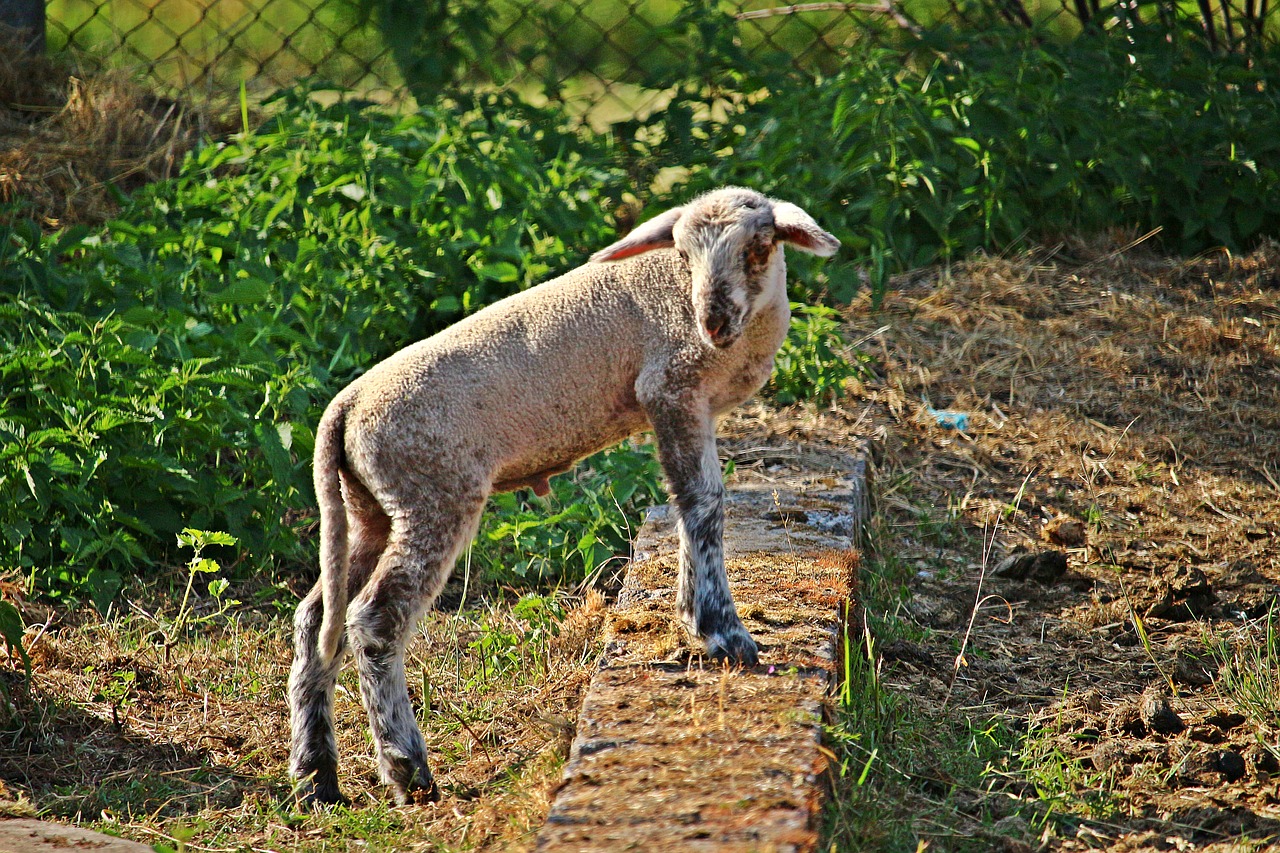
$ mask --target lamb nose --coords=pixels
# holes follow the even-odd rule
[[[725,348],[733,343],[734,336],[731,334],[730,325],[727,319],[708,319],[705,324],[708,335],[712,343],[718,348]]]

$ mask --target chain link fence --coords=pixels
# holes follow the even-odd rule
[[[407,86],[376,15],[376,0],[50,0],[46,8],[49,49],[74,49],[148,78],[158,87],[194,94],[234,91],[243,81],[251,91],[266,92],[308,77],[370,98],[392,100],[406,96]],[[585,112],[599,107],[613,112],[642,110],[661,96],[650,87],[665,67],[687,62],[689,51],[696,49],[678,23],[691,7],[709,4],[676,0],[494,0],[471,8],[483,8],[484,54],[463,71],[467,85],[496,85],[565,100]],[[715,5],[716,11],[733,22],[734,39],[750,62],[785,65],[811,72],[833,72],[863,19],[890,11],[892,7],[840,2],[789,4],[739,0]],[[452,6],[447,0],[422,2],[423,15]]]

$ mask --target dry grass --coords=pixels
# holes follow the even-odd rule
[[[288,723],[284,691],[290,657],[286,615],[241,610],[166,648],[161,639],[165,615],[135,613],[108,621],[54,611],[51,627],[34,626],[27,632],[34,670],[29,693],[22,688],[14,660],[0,668],[14,706],[0,717],[0,802],[0,811],[33,806],[45,817],[103,826],[148,843],[187,836],[193,849],[310,850],[333,843],[412,849],[511,850],[527,846],[543,819],[571,737],[582,692],[591,674],[604,607],[602,596],[593,592],[581,600],[558,599],[571,608],[555,630],[530,641],[530,622],[515,615],[504,595],[461,611],[432,611],[410,651],[411,693],[419,710],[444,799],[438,804],[392,809],[378,783],[365,717],[350,666],[340,679],[336,700],[342,779],[355,807],[301,816],[296,812],[286,774]],[[510,655],[497,663],[475,643],[484,636],[504,638]]]
[[[774,434],[836,437],[870,428],[879,435],[878,502],[882,538],[879,571],[890,565],[913,592],[909,602],[886,604],[898,638],[883,681],[928,718],[981,727],[991,718],[1023,737],[979,786],[952,780],[944,797],[926,786],[909,789],[900,808],[913,815],[914,837],[945,849],[964,847],[958,836],[1021,815],[1008,849],[1255,849],[1280,835],[1274,792],[1274,723],[1235,707],[1203,638],[1223,635],[1236,644],[1265,643],[1265,621],[1280,591],[1280,246],[1272,244],[1240,257],[1222,253],[1188,260],[1163,257],[1121,239],[1112,244],[1074,245],[1015,258],[979,259],[900,282],[880,313],[856,304],[848,314],[854,339],[888,326],[872,343],[877,375],[839,408],[773,423]],[[1015,549],[1065,551],[1067,574],[1033,581],[991,572]],[[1136,710],[1149,690],[1169,692],[1172,706],[1187,725],[1178,735],[1150,731]],[[968,413],[965,433],[943,427],[928,407]],[[979,595],[984,596],[962,666],[952,667]],[[1215,769],[1226,752],[1247,771],[1234,780]],[[1050,812],[1074,816],[1043,831],[1040,822]]]
[[[121,71],[98,71],[63,58],[27,55],[8,44],[0,44],[0,202],[26,202],[44,227],[52,229],[77,224],[100,224],[116,213],[124,196],[146,183],[170,177],[202,135],[223,129],[208,109],[156,95]]]

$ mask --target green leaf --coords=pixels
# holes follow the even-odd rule
[[[188,570],[194,573],[216,573],[221,570],[221,566],[217,561],[206,558],[199,558],[191,562],[188,566]]]
[[[271,292],[271,286],[266,282],[255,279],[241,279],[233,283],[221,291],[210,295],[210,302],[215,305],[252,305],[260,303],[267,299]]]
[[[515,282],[519,277],[519,270],[513,263],[502,261],[483,264],[475,269],[476,274],[483,279],[501,282]]]
[[[5,642],[11,654],[16,650],[19,655],[28,674],[30,674],[31,662],[23,643],[25,630],[20,612],[12,603],[5,601],[0,601],[0,636]]]
[[[85,579],[84,584],[96,608],[101,614],[105,615],[123,585],[123,581],[121,575],[115,571],[102,569],[95,567],[90,570]]]
[[[291,483],[292,477],[293,462],[289,452],[285,449],[282,439],[282,433],[279,425],[259,420],[254,427],[254,432],[270,468],[273,480],[279,483]]]

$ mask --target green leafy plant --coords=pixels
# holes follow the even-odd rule
[[[554,594],[528,593],[520,597],[508,612],[492,614],[484,619],[480,635],[468,645],[480,662],[480,668],[469,680],[469,687],[474,688],[492,679],[518,668],[523,677],[544,670],[543,655],[550,639],[558,635],[566,614],[563,604]]]
[[[850,299],[865,279],[882,294],[889,273],[954,258],[978,249],[1001,251],[1027,238],[1046,240],[1115,228],[1155,231],[1166,246],[1189,254],[1220,245],[1237,250],[1280,232],[1280,123],[1274,94],[1280,84],[1280,49],[1249,57],[1216,55],[1179,28],[1139,27],[1126,39],[1084,36],[1066,40],[997,27],[981,32],[935,29],[911,49],[887,48],[868,40],[854,47],[841,72],[817,81],[786,78],[773,81],[768,96],[737,104],[724,121],[706,128],[709,150],[727,152],[688,175],[691,189],[739,182],[803,205],[843,241],[842,258],[817,269],[808,258],[795,259],[796,279],[805,302],[824,293],[838,302]]]
[[[169,626],[168,633],[170,641],[184,633],[190,626],[213,621],[226,614],[229,608],[239,605],[240,601],[223,598],[230,582],[224,578],[215,578],[207,583],[207,592],[218,604],[217,610],[197,616],[191,603],[191,595],[197,575],[216,574],[222,571],[222,566],[215,560],[204,556],[204,551],[211,546],[231,547],[237,544],[236,538],[223,532],[198,530],[186,527],[177,537],[180,547],[189,548],[194,552],[186,567],[187,581],[178,610]]]
[[[774,370],[766,390],[777,402],[784,405],[799,401],[827,402],[842,395],[845,381],[863,374],[865,357],[857,353],[852,360],[844,354],[845,347],[840,332],[840,314],[829,306],[792,303],[792,318],[789,333],[775,359]]]
[[[643,507],[666,500],[660,484],[660,467],[650,447],[623,444],[586,459],[574,472],[551,480],[552,492],[545,500],[530,499],[526,492],[496,494],[490,501],[495,511],[486,516],[471,557],[492,580],[530,582],[578,581],[596,572],[606,563],[629,554],[630,544]]]
[[[0,601],[0,637],[4,642],[10,655],[16,654],[22,661],[25,669],[29,672],[30,668],[30,659],[23,644],[24,628],[22,617],[16,606],[6,601]]]
[[[21,613],[11,602],[0,600],[0,639],[4,642],[11,659],[16,656],[21,660],[25,679],[29,681],[31,673],[31,663],[29,655],[24,645],[24,627]],[[0,680],[0,721],[7,722],[8,717],[13,713],[8,684]]]
[[[350,378],[399,347],[573,264],[612,234],[605,212],[621,190],[621,175],[589,132],[569,130],[560,116],[496,96],[399,117],[345,103],[323,108],[300,89],[281,94],[278,114],[263,126],[193,153],[175,180],[148,187],[99,235],[82,228],[45,236],[32,222],[6,218],[0,237],[0,567],[25,573],[34,593],[90,597],[105,613],[127,576],[174,560],[173,544],[184,527],[225,531],[244,543],[248,557],[236,570],[257,572],[313,559],[301,534],[312,501],[309,470],[314,428],[324,403]]]

